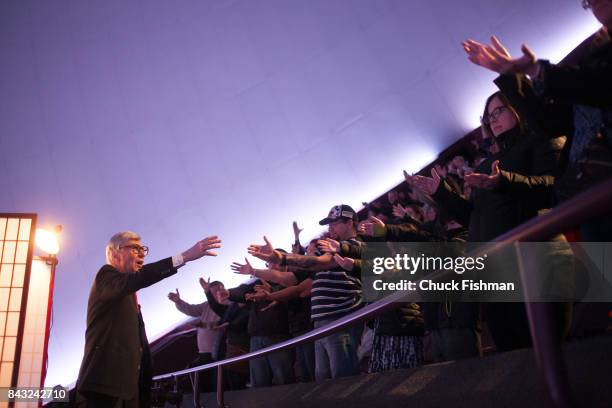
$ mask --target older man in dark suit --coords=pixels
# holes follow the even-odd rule
[[[98,271],[91,289],[88,304],[86,338],[85,350],[77,384],[80,399],[89,407],[149,407],[152,372],[150,354],[143,321],[135,295],[135,291],[149,286],[176,273],[178,269],[186,263],[203,257],[217,255],[211,250],[220,247],[220,240],[215,236],[205,238],[186,251],[154,263],[144,265],[144,258],[148,252],[148,248],[142,245],[139,236],[131,231],[117,233],[111,238],[106,248],[107,263]]]

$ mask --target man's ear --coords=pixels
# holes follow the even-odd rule
[[[116,267],[117,266],[119,262],[118,255],[118,250],[114,249],[111,249],[109,252],[109,256],[111,263],[111,265]]]

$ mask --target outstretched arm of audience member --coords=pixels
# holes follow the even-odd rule
[[[200,317],[202,312],[202,308],[203,304],[190,304],[186,302],[180,298],[180,294],[177,287],[176,292],[170,292],[167,297],[173,302],[178,310],[184,314],[194,317]]]
[[[256,269],[252,267],[247,259],[245,258],[246,263],[242,264],[235,262],[231,265],[232,270],[236,273],[247,275],[251,275],[264,280],[280,284],[284,286],[290,286],[295,285],[297,281],[293,273],[284,272],[274,269]]]
[[[499,160],[495,160],[491,166],[491,174],[479,173],[471,173],[464,176],[464,180],[465,186],[482,189],[488,190],[492,190],[496,189],[499,185],[501,177],[500,175]]]
[[[274,292],[270,292],[268,291],[263,294],[259,300],[282,301],[286,301],[290,299],[301,297],[305,297],[310,294],[310,290],[312,286],[312,279],[307,279],[296,285],[290,286]]]
[[[599,107],[612,106],[612,65],[608,64],[604,66],[561,66],[552,64],[544,60],[537,60],[534,53],[525,45],[522,46],[523,56],[513,59],[505,48],[497,38],[493,36],[489,45],[483,44],[473,40],[464,41],[462,45],[469,58],[473,63],[502,74],[526,74],[534,79],[542,94],[548,98],[573,104],[581,104]]]
[[[324,238],[317,241],[317,245],[320,251],[324,253],[339,254],[343,256],[347,256],[351,258],[360,258],[362,253],[362,245],[349,242],[341,242],[334,240],[330,238]]]
[[[304,249],[301,244],[300,241],[300,234],[303,230],[303,228],[299,228],[299,227],[296,221],[293,221],[292,227],[293,225],[294,238],[294,242],[292,245],[292,253],[302,254],[304,253]]]
[[[465,41],[461,44],[468,56],[468,59],[475,64],[501,74],[525,74],[531,76],[536,75],[538,67],[535,55],[524,43],[521,48],[523,55],[518,58],[512,58],[507,50],[495,36],[491,36],[491,44],[484,44],[471,39]]]
[[[325,254],[321,256],[312,256],[293,254],[285,254],[275,250],[270,241],[264,236],[265,245],[257,245],[253,244],[249,246],[248,251],[251,255],[267,262],[283,266],[296,267],[304,270],[315,271],[319,271],[336,268],[337,265],[330,254]]]
[[[604,107],[612,105],[612,64],[602,68],[572,67],[563,67],[551,64],[546,61],[539,61],[540,74],[535,79],[537,84],[541,85],[541,93],[548,98],[569,103],[588,105],[596,107]]]

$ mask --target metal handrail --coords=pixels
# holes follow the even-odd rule
[[[593,218],[608,214],[612,205],[612,178],[576,196],[552,209],[548,212],[532,219],[520,225],[479,248],[478,253],[491,252],[504,248],[516,241],[531,241],[546,240],[557,234],[577,226]],[[406,295],[399,291],[362,308],[333,322],[297,337],[284,341],[262,349],[239,356],[191,368],[156,376],[152,380],[157,381],[174,378],[192,373],[236,363],[258,357],[318,339],[346,327],[371,318],[386,311],[392,307],[394,302],[401,301]],[[444,271],[434,274],[434,279],[452,276],[452,271]],[[536,328],[540,325],[530,321],[532,327]],[[218,401],[222,401],[222,396],[218,396]],[[534,318],[529,314],[529,319]]]

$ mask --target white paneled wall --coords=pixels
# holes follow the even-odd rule
[[[150,259],[172,255],[205,234],[217,233],[226,241],[219,257],[185,267],[180,274],[139,293],[150,338],[183,318],[164,296],[177,287],[188,301],[199,301],[202,297],[196,278],[210,275],[231,285],[240,281],[228,268],[231,261],[243,259],[247,245],[267,234],[277,246],[290,246],[292,220],[306,226],[305,239],[321,231],[317,224],[332,205],[345,202],[355,207],[402,181],[402,169],[416,170],[435,157],[437,153],[477,125],[483,101],[493,89],[493,75],[468,64],[458,43],[470,35],[482,40],[497,32],[514,53],[523,41],[547,52],[570,49],[597,27],[589,13],[582,11],[577,0],[467,0],[459,2],[436,0],[202,0],[0,1],[0,211],[38,212],[40,225],[64,224],[63,245],[58,268],[47,385],[67,384],[76,379],[84,340],[86,301],[92,278],[103,262],[104,243],[117,230],[137,230],[152,249]]]

